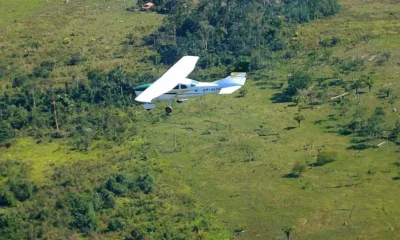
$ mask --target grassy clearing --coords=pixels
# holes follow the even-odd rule
[[[28,17],[34,12],[41,9],[42,8],[46,5],[46,1],[44,0],[23,0],[19,1],[1,1],[0,4],[1,13],[0,24],[0,29],[6,25],[11,23],[14,22],[14,23],[24,21]]]
[[[121,152],[132,151],[143,142],[139,139],[126,143],[122,146],[114,146],[113,143],[105,142],[98,142],[92,145],[89,151],[78,151],[74,150],[71,143],[66,140],[60,141],[52,141],[37,143],[37,141],[31,138],[19,138],[13,143],[13,147],[2,151],[2,160],[21,160],[28,163],[33,167],[31,179],[39,184],[46,183],[49,181],[55,167],[58,167],[68,163],[75,164],[81,161],[92,161],[103,160]]]
[[[55,84],[80,80],[86,77],[81,73],[86,69],[90,68],[99,69],[111,69],[117,66],[121,66],[132,71],[139,71],[158,72],[156,68],[149,68],[148,64],[138,61],[152,52],[146,48],[139,47],[141,43],[141,37],[150,33],[158,27],[164,16],[152,13],[128,12],[124,9],[134,3],[121,1],[105,2],[106,1],[92,2],[85,1],[81,2],[72,1],[67,4],[52,3],[47,4],[42,11],[25,21],[3,26],[2,36],[4,41],[0,61],[7,66],[7,76],[4,81],[9,81],[19,73],[28,73],[44,61],[52,61],[56,63],[56,69],[50,77],[51,83]],[[86,60],[75,66],[67,66],[72,56],[85,56]],[[130,44],[124,43],[129,39],[134,40]]]
[[[183,178],[187,180],[201,199],[234,231],[245,226],[245,232],[240,236],[251,238],[280,237],[282,233],[281,228],[286,225],[296,225],[296,235],[301,239],[331,238],[338,239],[348,239],[356,235],[362,237],[380,237],[385,236],[390,239],[395,238],[395,232],[389,231],[390,226],[397,226],[397,215],[400,210],[396,204],[396,193],[393,189],[395,183],[392,179],[397,174],[392,164],[398,155],[395,151],[399,148],[393,144],[386,144],[384,148],[361,151],[348,151],[349,139],[327,132],[320,126],[312,124],[322,116],[329,114],[329,108],[302,111],[306,119],[300,128],[292,119],[296,108],[284,108],[284,104],[267,104],[262,108],[260,103],[267,102],[273,92],[251,88],[245,99],[218,96],[192,102],[183,107],[177,107],[177,113],[166,123],[158,123],[147,128],[146,134],[172,164],[180,169]],[[337,161],[322,167],[310,167],[300,179],[290,179],[282,177],[289,173],[295,162],[310,164],[316,161],[317,147],[322,145],[327,149],[337,151],[339,156]],[[255,131],[261,124],[269,136],[259,136]],[[174,152],[174,134],[175,130],[177,135],[178,152]],[[372,227],[376,233],[369,232],[364,236],[365,226]],[[350,220],[349,213],[354,205],[355,209]],[[287,127],[296,127],[292,130],[283,130]],[[344,221],[350,225],[343,226]],[[385,209],[391,209],[389,214]],[[367,174],[370,169],[373,173]]]
[[[308,59],[307,54],[300,55],[282,66],[280,71],[265,73],[270,78],[262,77],[265,87],[250,79],[247,85],[248,92],[243,99],[232,96],[210,96],[176,106],[172,116],[146,128],[145,134],[169,162],[181,172],[182,177],[188,181],[201,200],[213,210],[233,232],[238,231],[237,238],[260,239],[281,239],[283,235],[282,227],[288,225],[297,226],[293,233],[296,239],[397,239],[400,208],[396,203],[398,182],[394,180],[400,171],[393,163],[400,157],[398,145],[388,142],[377,148],[370,148],[362,151],[348,149],[353,145],[357,145],[358,138],[339,136],[337,125],[346,124],[352,111],[359,106],[365,107],[368,117],[378,105],[384,107],[388,126],[392,126],[399,116],[391,110],[400,107],[398,99],[392,105],[388,104],[388,99],[378,99],[380,88],[397,81],[400,47],[397,17],[400,11],[400,6],[389,1],[352,1],[343,3],[343,11],[336,16],[302,26],[298,31],[301,44],[310,50],[321,51],[318,42],[330,36],[338,36],[342,42],[332,49],[332,57],[346,60],[365,59],[364,71],[338,75],[347,82],[373,71],[375,83],[370,92],[362,94],[358,106],[353,92],[348,98],[351,103],[346,116],[339,116],[337,107],[333,107],[328,103],[299,111],[306,117],[299,128],[293,117],[300,109],[287,103],[273,103],[270,98],[280,90],[271,89],[272,85],[286,78],[287,74],[303,68]],[[320,167],[311,166],[316,162],[318,148],[338,152],[337,161]],[[309,67],[316,77],[331,77],[336,70],[336,66],[322,64]],[[299,178],[285,178],[296,162],[307,165],[307,171]],[[329,97],[345,92],[340,88],[330,88]],[[392,53],[389,60],[379,65],[385,51]],[[392,84],[393,93],[400,94],[399,84]],[[163,104],[154,113],[144,113],[154,115],[163,114]],[[376,145],[384,140],[374,140],[367,144]],[[328,120],[331,114],[336,116],[338,120]],[[175,149],[175,133],[178,141]]]

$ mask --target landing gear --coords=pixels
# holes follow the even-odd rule
[[[180,103],[184,103],[182,102],[189,100],[187,99],[180,99],[175,102]]]
[[[173,109],[172,108],[171,106],[167,106],[165,109],[166,113],[169,114],[171,113]]]

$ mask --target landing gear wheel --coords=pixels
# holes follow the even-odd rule
[[[167,106],[165,109],[166,113],[169,114],[171,113],[173,109],[172,108],[171,106]]]

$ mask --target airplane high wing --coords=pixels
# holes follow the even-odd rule
[[[184,56],[164,74],[137,97],[136,96],[135,100],[141,102],[150,103],[153,99],[158,97],[163,94],[170,91],[178,84],[190,74],[194,69],[199,57],[195,56]]]

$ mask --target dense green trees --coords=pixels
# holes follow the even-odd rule
[[[296,23],[306,22],[319,17],[327,16],[337,13],[340,8],[336,0],[293,1],[289,0],[277,2],[273,1],[235,1],[221,0],[217,1],[203,0],[198,3],[194,9],[188,10],[192,4],[185,1],[180,1],[176,3],[174,14],[169,16],[162,27],[146,39],[147,43],[154,46],[160,55],[160,62],[167,64],[173,64],[181,55],[200,55],[200,66],[205,67],[224,65],[228,65],[235,61],[242,56],[250,56],[254,61],[253,67],[263,67],[258,60],[268,59],[271,51],[279,51],[285,49],[289,37],[293,36]]]
[[[134,100],[134,87],[146,81],[154,81],[155,77],[148,74],[143,75],[127,73],[120,66],[108,71],[88,70],[87,80],[74,83],[67,83],[63,86],[51,86],[39,85],[34,81],[48,77],[37,72],[51,71],[55,64],[51,62],[44,62],[31,73],[22,77],[23,81],[14,80],[13,87],[4,89],[0,93],[0,142],[5,141],[15,136],[16,131],[24,130],[28,125],[33,136],[43,136],[43,134],[50,134],[55,127],[52,99],[55,99],[59,124],[62,131],[72,132],[68,135],[74,138],[73,143],[77,149],[87,150],[90,143],[93,139],[101,137],[111,141],[121,142],[123,138],[123,133],[129,130],[131,135],[135,133],[134,128],[129,123],[135,119],[126,120],[111,108],[127,107],[137,104]],[[111,107],[104,109],[105,105]]]
[[[213,225],[209,213],[202,208],[192,199],[188,203],[186,194],[175,194],[179,190],[175,190],[177,182],[157,182],[155,175],[160,179],[159,170],[168,171],[157,163],[148,161],[143,162],[137,159],[132,161],[130,155],[118,154],[109,159],[98,159],[94,161],[79,161],[73,165],[67,164],[56,167],[51,177],[51,183],[45,184],[38,188],[26,178],[31,174],[29,165],[21,161],[8,161],[0,162],[0,181],[4,181],[4,177],[19,177],[7,180],[0,188],[0,207],[7,207],[0,215],[0,239],[25,239],[52,238],[56,236],[64,238],[73,238],[79,235],[97,237],[101,234],[105,234],[105,238],[118,238],[122,237],[138,239],[195,239],[197,232],[219,231]]]

